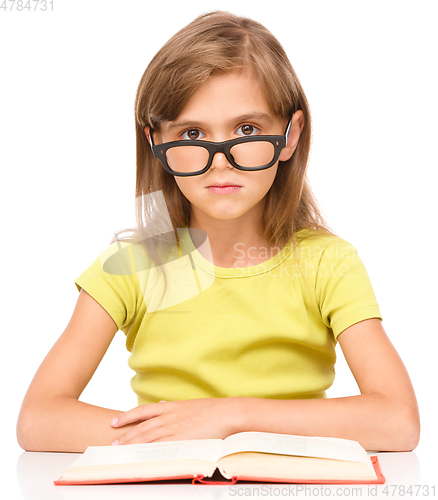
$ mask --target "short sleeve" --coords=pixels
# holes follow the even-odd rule
[[[379,306],[367,272],[364,265],[357,252],[356,248],[344,240],[338,238],[325,247],[321,254],[316,277],[316,296],[324,324],[333,331],[333,334],[336,340],[340,333],[350,326],[366,319],[377,318],[382,319]]]
[[[127,327],[135,317],[138,306],[139,288],[137,276],[134,271],[132,245],[118,242],[111,245],[101,253],[97,259],[74,281],[79,291],[83,289],[97,301],[110,315],[119,329]]]

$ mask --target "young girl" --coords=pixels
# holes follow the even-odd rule
[[[38,370],[25,397],[18,423],[18,441],[24,449],[34,451],[84,451],[86,446],[225,437],[236,432],[253,431],[337,437],[358,440],[366,449],[402,451],[415,449],[419,438],[419,417],[415,395],[406,370],[382,327],[380,312],[367,273],[353,246],[329,231],[309,188],[306,173],[311,137],[311,120],[306,98],[293,69],[278,41],[261,24],[220,11],[199,17],[169,40],[151,61],[139,85],[136,102],[137,158],[137,228],[131,238],[119,238],[75,281],[80,293],[71,321]],[[140,406],[125,412],[88,405],[78,400],[119,328],[126,334],[130,366],[136,373],[131,382]],[[362,395],[327,400],[325,393],[334,380],[335,346],[339,342]]]

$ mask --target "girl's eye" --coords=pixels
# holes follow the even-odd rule
[[[181,137],[184,139],[193,140],[197,140],[205,136],[203,133],[196,129],[191,129],[184,132]]]
[[[245,124],[238,128],[237,132],[238,134],[248,136],[255,135],[258,131],[257,127],[253,126],[254,125]]]

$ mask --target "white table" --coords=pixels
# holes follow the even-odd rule
[[[422,477],[419,455],[415,452],[403,453],[378,453],[382,471],[386,479],[386,485],[306,485],[291,485],[276,483],[250,483],[238,482],[234,485],[202,485],[162,483],[158,484],[95,485],[91,486],[54,486],[53,481],[61,476],[78,455],[69,453],[35,453],[23,452],[18,457],[16,470],[21,497],[26,500],[96,500],[100,499],[111,500],[186,498],[195,499],[199,498],[216,500],[228,498],[292,498],[300,497],[305,498],[328,497],[369,498],[433,498],[433,484],[429,481],[429,495],[426,495],[426,486]],[[413,484],[411,495],[402,494]],[[435,489],[435,496],[438,497],[438,483]]]

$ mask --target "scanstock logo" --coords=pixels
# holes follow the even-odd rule
[[[136,198],[136,211],[142,215],[133,236],[128,240],[115,237],[115,241],[100,255],[100,261],[104,272],[109,275],[108,280],[115,285],[127,286],[127,278],[132,280],[131,287],[139,286],[148,312],[164,310],[193,298],[208,289],[214,282],[214,267],[211,249],[207,234],[199,229],[178,228],[174,231],[162,191],[158,191]]]

